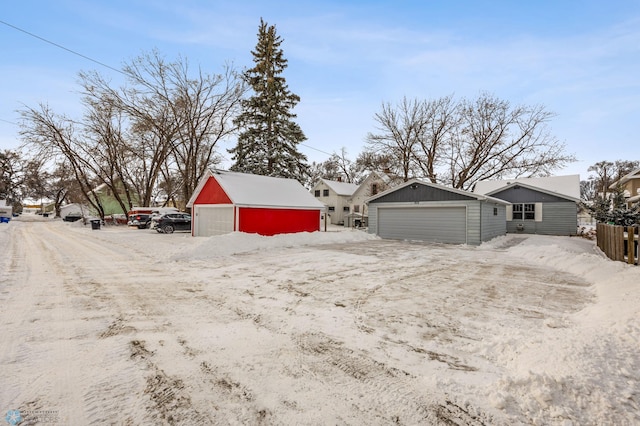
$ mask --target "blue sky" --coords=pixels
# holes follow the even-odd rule
[[[260,18],[276,26],[289,65],[284,74],[290,89],[302,98],[294,113],[308,139],[300,149],[312,161],[323,161],[344,146],[353,160],[364,147],[366,134],[375,130],[374,116],[382,102],[396,103],[403,98],[434,99],[446,95],[473,98],[486,91],[513,104],[542,105],[557,115],[550,124],[551,132],[580,160],[555,174],[578,174],[585,180],[588,166],[602,160],[640,160],[640,1],[422,1],[207,1],[121,0],[101,1],[62,0],[50,1],[25,0],[3,4],[0,20],[118,69],[123,63],[155,48],[168,59],[186,57],[191,64],[211,73],[219,72],[226,62],[241,68],[251,66]],[[18,108],[46,103],[56,112],[79,118],[78,71],[97,70],[118,84],[122,78],[117,72],[47,43],[0,23],[0,150],[18,147]],[[223,154],[233,145],[234,140],[220,146]]]

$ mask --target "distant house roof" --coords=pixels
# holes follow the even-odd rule
[[[321,181],[337,194],[345,196],[351,196],[358,189],[358,185],[351,183],[342,182],[338,181],[334,181],[322,178]]]
[[[568,175],[564,176],[558,176],[534,178],[523,178],[487,181],[480,181],[475,184],[473,192],[479,194],[492,194],[507,187],[511,184],[516,183],[524,184],[531,189],[537,189],[553,195],[560,195],[574,199],[580,200],[580,180],[579,175]]]
[[[640,179],[640,167],[624,176],[620,179],[612,183],[609,187],[609,189],[614,189],[618,185],[623,185],[627,182],[633,179]]]
[[[354,198],[359,195],[363,192],[371,189],[368,184],[374,180],[379,180],[383,182],[386,187],[390,187],[393,183],[391,178],[387,174],[374,171],[372,171],[361,183],[356,190],[352,195]],[[366,194],[362,194],[362,195],[366,197]]]
[[[218,170],[208,170],[200,181],[186,207],[192,207],[197,197],[210,177],[213,177],[235,205],[246,206],[315,208],[324,209],[324,205],[315,199],[297,180]]]

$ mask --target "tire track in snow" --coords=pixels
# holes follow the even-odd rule
[[[322,380],[329,382],[335,380],[335,386],[341,389],[341,394],[358,395],[363,404],[355,403],[359,410],[364,410],[363,414],[371,415],[375,412],[374,417],[381,417],[385,423],[402,424],[436,424],[441,423],[479,426],[491,423],[489,418],[481,414],[476,414],[473,409],[460,407],[450,400],[437,395],[431,395],[423,393],[418,379],[409,373],[373,359],[359,351],[348,348],[344,344],[321,333],[308,333],[297,336],[295,340],[300,350],[308,358],[300,360],[310,365],[306,368],[312,371],[314,376],[321,376]],[[336,369],[343,373],[342,377],[334,373]]]

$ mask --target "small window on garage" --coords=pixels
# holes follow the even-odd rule
[[[320,197],[320,190],[315,190],[314,193],[315,197]]]
[[[329,191],[328,189],[324,189],[323,192],[323,196],[329,196]]]
[[[333,212],[335,211],[335,207],[333,206],[329,206],[328,209],[329,212]]]

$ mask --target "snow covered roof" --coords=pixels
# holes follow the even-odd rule
[[[327,180],[328,179],[320,179],[324,183],[338,195],[351,196],[358,189],[358,185],[351,183]]]
[[[552,194],[557,194],[570,197],[574,199],[580,199],[580,180],[579,175],[568,175],[564,176],[557,176],[534,178],[523,178],[487,181],[480,181],[476,183],[473,192],[481,195],[494,193],[498,190],[506,188],[509,184],[518,183],[523,184],[532,189],[539,189]]]
[[[366,202],[368,203],[387,194],[398,190],[417,183],[422,185],[431,187],[470,197],[482,201],[488,201],[504,205],[510,205],[511,203],[504,200],[481,194],[477,194],[466,191],[429,182],[414,178],[400,185],[391,188],[367,199]]]
[[[198,195],[210,177],[214,177],[234,204],[248,206],[281,207],[310,208],[325,209],[324,205],[317,200],[297,180],[242,173],[218,170],[208,170],[200,181],[186,207],[192,207]]]
[[[617,181],[613,182],[609,187],[609,189],[613,189],[618,185],[622,185],[629,181],[629,180],[636,179],[640,179],[640,168],[639,168],[635,170],[622,177],[622,178]]]

